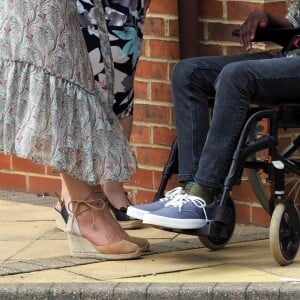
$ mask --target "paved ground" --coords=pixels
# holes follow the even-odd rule
[[[151,244],[150,251],[145,253],[141,259],[115,262],[71,258],[68,254],[68,245],[65,234],[54,227],[54,218],[51,206],[56,202],[54,198],[9,191],[0,191],[0,299],[142,299],[300,299],[300,251],[293,264],[285,267],[278,266],[271,255],[268,238],[268,229],[254,226],[237,225],[231,241],[225,248],[219,251],[211,251],[203,247],[197,237],[173,233],[149,227],[128,231],[132,235],[148,238]]]

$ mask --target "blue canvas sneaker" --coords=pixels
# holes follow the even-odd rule
[[[165,193],[165,197],[161,198],[157,201],[147,204],[134,205],[134,206],[130,205],[127,209],[127,215],[133,218],[143,220],[144,216],[149,213],[152,212],[156,211],[164,207],[166,203],[167,203],[173,199],[178,195],[184,195],[185,193],[184,189],[181,187],[177,187]]]
[[[164,227],[172,228],[177,229],[198,229],[204,226],[208,221],[212,219],[212,215],[214,210],[216,206],[216,202],[208,205],[207,206],[205,201],[199,197],[193,196],[186,194],[178,195],[172,200],[166,203],[164,207],[160,209],[153,212],[149,213],[144,216],[143,223],[148,224]]]

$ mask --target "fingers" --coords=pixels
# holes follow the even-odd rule
[[[248,51],[252,48],[252,41],[254,40],[256,31],[259,25],[259,21],[256,19],[253,18],[249,19],[241,26],[240,31],[240,42],[243,47]]]
[[[241,45],[243,46],[245,50],[249,51],[252,47],[252,42],[255,36],[256,29],[257,27],[249,25],[249,23],[245,23],[241,26],[240,31],[240,37],[239,37]]]
[[[249,15],[247,19],[242,25],[240,28],[240,34],[239,39],[242,46],[248,51],[252,49],[252,43],[255,38],[255,35],[258,28],[262,28],[267,26],[267,22],[268,22],[266,14],[262,11],[255,11]]]

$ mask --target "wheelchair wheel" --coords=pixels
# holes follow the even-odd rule
[[[248,178],[252,187],[253,191],[263,208],[269,213],[270,213],[269,201],[273,193],[273,188],[272,183],[268,182],[267,178],[267,174],[262,170],[251,169],[247,169]],[[288,196],[294,199],[296,205],[300,205],[300,176],[291,172],[286,174],[285,179],[285,190]],[[251,132],[249,135],[249,139],[254,139],[262,135],[265,130],[263,123],[256,123],[253,127]],[[281,154],[283,157],[288,159],[294,163],[300,166],[299,150],[292,151],[285,154],[285,148]],[[248,159],[249,162],[254,161],[268,161],[268,155],[267,151],[263,151],[260,153],[255,153],[251,155]],[[279,144],[276,149],[282,149],[287,146],[282,144],[281,140],[279,138]]]
[[[269,201],[273,193],[272,184],[267,182],[266,175],[259,171],[252,169],[247,170],[249,180],[251,184],[253,191],[256,196],[258,200],[266,211],[270,214]],[[295,203],[299,208],[300,202],[300,177],[297,175],[289,173],[291,174],[286,174],[285,183],[285,190],[289,197],[295,199]],[[254,160],[253,156],[251,160]]]
[[[269,213],[270,209],[269,208],[269,200],[271,196],[270,189],[266,182],[266,175],[263,170],[251,169],[247,169],[248,178],[250,182],[253,191],[257,199],[265,210]],[[251,130],[249,134],[248,140],[255,140],[261,137],[266,127],[263,123],[259,122],[255,122],[253,125]],[[263,153],[255,153],[251,154],[247,160],[250,162],[257,161],[266,161],[267,159],[266,153],[262,152]]]
[[[263,174],[257,170],[252,169],[248,169],[247,172],[250,183],[253,191],[256,197],[266,212],[270,212],[269,204],[269,200],[271,197],[270,186],[269,188],[267,184]],[[249,158],[249,161],[253,161],[257,159],[255,154]]]
[[[216,230],[216,235],[212,237],[213,236],[199,236],[199,239],[203,246],[211,250],[219,250],[225,247],[225,246],[229,241],[231,238],[234,231],[235,225],[235,209],[233,201],[229,196],[226,202],[226,206],[231,209],[232,213],[232,217],[231,221],[226,229],[226,237],[219,237],[218,234],[218,229],[221,231],[221,226]]]
[[[293,228],[293,225],[291,221],[291,217],[288,212],[284,203],[278,203],[273,212],[270,225],[270,231],[269,235],[270,241],[270,246],[272,254],[275,260],[279,265],[284,266],[290,264],[293,260],[297,254],[299,247],[299,238],[298,234],[299,228]]]

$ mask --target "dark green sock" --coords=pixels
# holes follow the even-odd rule
[[[186,192],[190,195],[200,197],[208,204],[209,204],[213,202],[218,190],[217,188],[212,188],[203,186],[197,183],[195,183],[192,187],[189,192]]]
[[[187,182],[184,189],[187,194],[189,194],[189,193],[192,188],[194,184],[195,183],[190,181],[188,182]]]

